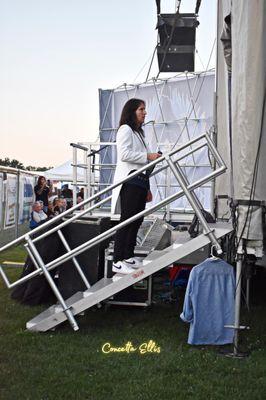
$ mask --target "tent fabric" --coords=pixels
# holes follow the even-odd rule
[[[58,166],[46,171],[43,173],[46,178],[46,179],[62,181],[73,181],[73,170],[72,161],[70,160]],[[85,169],[77,167],[77,173],[78,181],[84,181],[84,170]]]
[[[232,179],[231,174],[232,168],[230,156],[229,114],[228,93],[228,72],[226,63],[224,57],[224,48],[222,43],[219,39],[224,29],[224,19],[231,13],[231,1],[219,0],[218,3],[218,26],[217,31],[218,35],[217,42],[217,49],[216,88],[216,113],[217,135],[217,147],[224,161],[228,168],[226,173],[217,178],[215,184],[215,196],[223,196],[226,198],[217,199],[217,208],[216,210],[218,218],[229,218],[230,212],[226,196],[232,198],[233,194]]]
[[[230,161],[229,121],[228,100],[228,77],[221,42],[218,45],[218,61],[217,84],[218,97],[217,104],[217,118],[218,132],[217,139],[218,149],[229,167],[227,174],[217,179],[216,190],[216,195],[222,195],[227,194],[235,200],[249,200],[251,196],[251,190],[253,183],[255,163],[258,149],[260,143],[258,171],[254,193],[252,200],[266,201],[266,185],[264,184],[263,173],[266,167],[266,155],[263,151],[266,145],[265,108],[263,112],[263,104],[265,95],[266,77],[266,4],[264,0],[249,2],[245,0],[231,0],[231,9],[229,0],[219,0],[218,27],[218,37],[221,34],[225,17],[231,13],[232,27],[232,81],[231,85],[232,147],[232,158]],[[252,240],[262,241],[262,224],[261,211],[256,207],[240,206],[238,212],[238,230],[237,235]],[[251,213],[250,222],[246,216]],[[222,214],[226,211],[220,207]],[[262,136],[260,141],[261,129]]]
[[[234,175],[235,199],[249,199],[255,161],[261,129],[263,103],[263,99],[265,95],[266,77],[266,5],[265,0],[259,0],[250,2],[245,0],[232,1],[232,46],[233,48],[232,59],[233,74],[232,79],[232,118],[233,140],[234,164]],[[266,186],[262,180],[261,172],[266,166],[266,154],[261,151],[260,156],[260,171],[256,187],[255,196],[255,200],[266,200]],[[265,148],[266,133],[264,125],[263,139],[264,147],[262,143],[261,149]]]

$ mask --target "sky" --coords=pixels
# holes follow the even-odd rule
[[[124,83],[136,83],[145,81],[151,58],[157,41],[156,20],[156,0],[0,0],[0,158],[17,159],[25,165],[44,166],[57,166],[72,158],[70,143],[93,141],[99,137],[99,110],[98,89],[114,88]],[[196,70],[201,71],[206,68],[215,39],[216,21],[216,0],[202,0],[199,16],[200,25],[197,29],[197,39]],[[175,13],[176,0],[161,0],[161,12]],[[194,12],[196,0],[182,0],[180,12]],[[149,77],[156,76],[159,70],[156,57]],[[209,68],[215,67],[215,50],[209,64]]]

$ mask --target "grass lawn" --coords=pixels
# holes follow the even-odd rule
[[[221,355],[217,347],[203,346],[194,347],[187,344],[188,327],[178,318],[182,307],[183,293],[179,294],[178,302],[166,303],[159,301],[148,311],[132,308],[105,307],[92,309],[79,319],[80,330],[74,333],[67,322],[55,331],[44,333],[32,333],[25,330],[25,323],[45,308],[41,306],[29,307],[20,305],[10,299],[10,293],[0,280],[0,400],[28,399],[48,400],[67,399],[101,400],[184,399],[237,399],[246,400],[266,399],[266,321],[264,288],[266,284],[266,273],[262,269],[253,281],[251,293],[252,305],[249,314],[243,307],[241,322],[250,324],[251,329],[242,333],[241,340],[242,350],[249,351],[249,356],[242,360],[230,358]],[[125,346],[129,341],[136,350],[129,353],[102,353],[102,347],[106,342],[116,347]],[[139,346],[152,340],[156,345],[153,351],[140,354]],[[9,260],[22,261],[24,252],[20,248],[8,256]],[[14,277],[20,273],[20,269],[10,267],[10,273]],[[0,260],[8,259],[5,254]]]

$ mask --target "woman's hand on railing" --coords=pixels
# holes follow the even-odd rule
[[[147,158],[149,161],[153,161],[162,156],[161,155],[160,153],[149,153],[147,154]]]

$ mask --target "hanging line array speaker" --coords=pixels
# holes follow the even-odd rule
[[[159,72],[182,72],[186,71],[193,72],[194,70],[195,46],[196,28],[199,24],[196,14],[189,13],[183,14],[175,13],[177,14],[162,14],[158,15],[158,20],[157,25],[159,40],[157,47],[157,52],[159,68]]]

